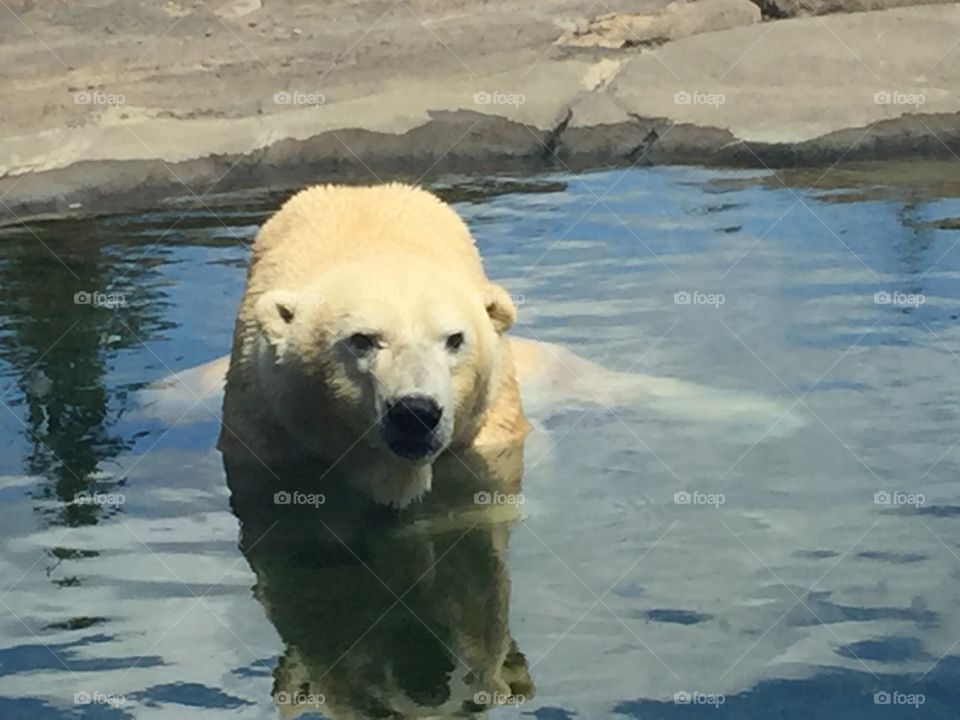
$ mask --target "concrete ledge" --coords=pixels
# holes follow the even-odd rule
[[[570,127],[554,134],[507,120],[466,112],[441,114],[426,124],[401,135],[355,130],[333,136],[328,133],[304,141],[284,140],[257,154],[213,156],[169,164],[158,160],[80,162],[65,168],[0,180],[0,225],[36,216],[78,216],[150,207],[169,201],[201,209],[210,195],[252,189],[278,189],[325,181],[368,182],[391,179],[428,180],[446,174],[527,174],[568,170],[579,171],[604,166],[623,167],[659,164],[683,164],[753,168],[788,168],[830,165],[842,161],[925,159],[954,160],[960,155],[960,113],[903,117],[878,122],[868,127],[844,129],[812,140],[795,143],[766,143],[737,140],[728,130],[676,123],[668,119],[637,118],[618,124]],[[455,147],[443,155],[438,149],[459,138]]]
[[[169,111],[133,104],[87,108],[80,123],[25,130],[0,138],[0,217],[6,222],[39,214],[85,214],[154,205],[172,197],[202,203],[194,196],[247,189],[292,187],[311,182],[431,179],[442,173],[525,173],[653,163],[786,167],[826,165],[845,160],[960,157],[960,5],[941,5],[769,22],[684,38],[653,49],[563,49],[552,45],[563,29],[538,27],[530,43],[500,53],[482,54],[473,46],[432,48],[455,65],[413,73],[398,60],[395,73],[343,70],[337,83],[326,81],[324,103],[275,102],[275,81],[243,91],[243,74],[223,79],[232,93],[215,99],[225,109],[233,98],[245,99],[237,113]],[[150,79],[124,80],[145,99]],[[252,112],[255,94],[272,93]]]

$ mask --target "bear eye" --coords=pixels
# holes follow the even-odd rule
[[[377,346],[377,340],[373,335],[362,333],[355,333],[348,337],[346,341],[351,351],[357,355],[364,355],[370,352]]]
[[[447,337],[445,342],[447,350],[456,351],[464,344],[464,334],[461,332],[451,334]]]

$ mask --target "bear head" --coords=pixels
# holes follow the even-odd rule
[[[517,310],[505,289],[420,255],[379,253],[375,262],[361,256],[318,273],[315,280],[306,287],[268,290],[257,299],[254,312],[259,331],[256,375],[280,425],[306,449],[323,447],[332,461],[356,448],[416,465],[429,465],[443,450],[468,444],[477,433],[499,384],[502,355],[506,350],[504,334],[513,324]]]

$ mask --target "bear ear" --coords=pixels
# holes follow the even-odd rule
[[[497,333],[501,335],[508,331],[513,325],[517,317],[517,309],[511,297],[503,287],[491,283],[485,289],[483,296],[486,311],[492,322]]]
[[[287,291],[277,290],[265,292],[255,303],[255,314],[258,322],[267,336],[272,341],[277,341],[285,336],[289,326],[294,320],[298,311],[295,294]]]

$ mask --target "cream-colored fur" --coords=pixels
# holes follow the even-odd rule
[[[713,388],[668,377],[612,371],[582,357],[559,345],[520,337],[509,337],[508,342],[524,409],[535,418],[564,402],[593,403],[614,406],[637,403],[666,416],[714,422],[724,421],[769,427],[781,416],[771,434],[779,435],[803,425],[803,418],[795,413],[786,413],[784,404],[755,394]],[[218,415],[230,357],[226,355],[207,363],[173,374],[154,384],[143,402],[149,406],[150,416],[167,423],[193,422]]]
[[[238,315],[226,387],[219,447],[226,453],[245,455],[271,466],[305,454],[336,465],[378,501],[402,505],[430,490],[433,462],[441,452],[522,441],[527,432],[506,334],[517,314],[507,292],[487,279],[467,226],[451,208],[425,190],[394,184],[374,187],[315,186],[296,195],[262,227],[255,241],[245,292]],[[395,398],[411,394],[430,396],[442,407],[436,452],[410,461],[390,450],[381,426],[386,408]],[[374,350],[357,347],[355,337],[377,338]],[[445,341],[456,333],[463,337],[462,346],[452,350]]]
[[[288,461],[317,458],[335,466],[379,502],[404,505],[430,490],[434,460],[477,452],[494,458],[504,447],[522,442],[529,429],[523,408],[543,416],[558,404],[572,401],[617,405],[636,403],[666,415],[700,421],[726,421],[780,434],[802,424],[802,419],[784,410],[783,404],[749,393],[718,390],[670,378],[608,370],[556,345],[506,336],[517,312],[505,290],[489,282],[467,227],[450,207],[423,190],[397,184],[369,188],[315,187],[298,194],[265,224],[256,238],[246,289],[236,322],[232,355],[174,375],[151,389],[144,402],[148,414],[174,424],[214,412],[227,375],[219,446],[227,457],[244,457],[278,471]],[[384,399],[410,388],[428,391],[444,404],[443,451],[418,462],[402,459],[385,447],[378,424]],[[385,344],[376,361],[359,361],[343,345],[353,332],[380,333]],[[442,338],[455,331],[466,333],[464,347],[454,354],[444,349]]]

